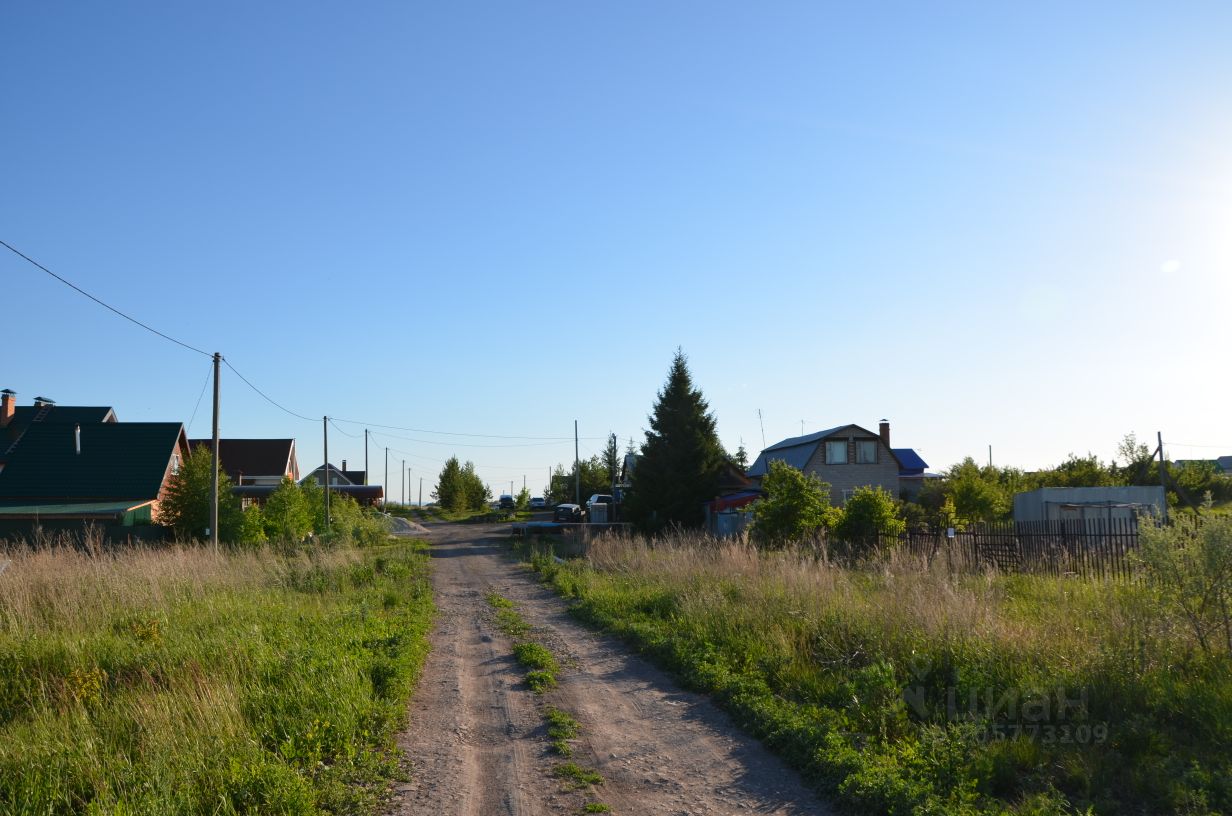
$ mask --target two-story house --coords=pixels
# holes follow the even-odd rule
[[[902,464],[889,444],[889,423],[883,420],[878,434],[854,424],[839,426],[803,436],[786,439],[763,450],[747,472],[749,477],[760,481],[768,471],[769,461],[780,460],[808,474],[813,474],[831,486],[831,503],[841,506],[859,487],[870,486],[881,487],[897,498],[900,491],[900,474]]]

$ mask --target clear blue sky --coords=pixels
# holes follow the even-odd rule
[[[936,470],[968,455],[1035,469],[1090,450],[1108,459],[1124,432],[1217,448],[1169,448],[1179,458],[1232,453],[1228,359],[1232,330],[1232,5],[1208,4],[439,3],[6,4],[0,11],[0,237],[100,297],[188,343],[221,353],[265,392],[294,411],[446,432],[568,438],[579,419],[585,457],[609,430],[639,439],[676,347],[683,347],[728,448],[761,449],[760,407],[768,442],[841,423],[892,420],[894,445],[914,446]],[[70,404],[114,404],[122,420],[191,420],[209,361],[127,324],[5,251],[0,254],[0,386]],[[538,493],[552,464],[571,460],[573,443],[396,432],[373,438],[378,479],[387,444],[430,484],[450,453],[474,460],[496,493],[523,478]],[[222,421],[224,436],[296,436],[305,470],[321,461],[320,425],[284,415],[225,372]],[[362,439],[332,435],[330,459],[363,462]],[[209,434],[207,392],[190,433]]]

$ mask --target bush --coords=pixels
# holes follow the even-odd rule
[[[819,480],[815,474],[806,474],[782,461],[772,460],[762,484],[768,496],[754,503],[752,510],[754,519],[753,538],[760,546],[773,548],[780,547],[792,542],[810,539],[834,522],[836,514],[829,501],[829,485]]]
[[[1190,628],[1203,651],[1208,655],[1220,650],[1232,655],[1232,517],[1225,514],[1200,517],[1181,515],[1171,524],[1145,518],[1140,525],[1140,549],[1133,555],[1146,570],[1153,588],[1166,608]]]
[[[840,517],[834,528],[834,532],[838,539],[846,545],[849,554],[862,555],[876,548],[881,536],[896,537],[906,529],[905,522],[899,517],[895,501],[887,491],[880,487],[858,487],[844,507]]]

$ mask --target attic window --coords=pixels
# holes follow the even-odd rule
[[[847,440],[829,440],[825,442],[826,460],[826,464],[846,464],[848,460],[848,447]]]
[[[875,464],[877,461],[877,441],[869,439],[867,440],[856,440],[856,464]]]
[[[171,462],[171,472],[173,475],[179,473],[181,462],[179,454],[173,454]]]

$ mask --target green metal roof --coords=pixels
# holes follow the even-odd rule
[[[63,503],[136,501],[156,499],[168,465],[182,434],[181,423],[138,423],[81,424],[81,453],[75,451],[75,425],[59,423],[32,423],[8,456],[0,473],[0,501],[23,499]]]
[[[53,504],[18,504],[0,503],[0,517],[25,516],[115,516],[129,512],[149,503],[149,499],[142,501],[63,503]]]

